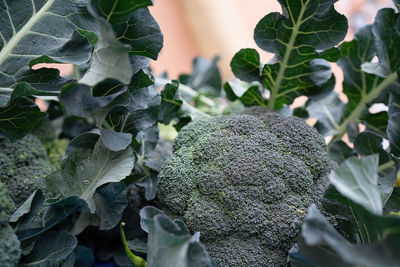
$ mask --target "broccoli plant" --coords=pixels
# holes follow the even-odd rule
[[[160,28],[150,12],[151,0],[84,0],[74,1],[52,0],[4,0],[0,4],[0,179],[0,234],[5,241],[0,246],[0,264],[8,266],[90,266],[96,261],[114,261],[120,266],[132,266],[131,258],[149,267],[204,266],[330,266],[398,266],[400,194],[399,164],[400,46],[400,0],[393,0],[394,7],[378,10],[374,23],[358,30],[352,41],[342,42],[347,32],[347,19],[335,10],[336,0],[278,0],[283,11],[268,14],[255,26],[254,39],[260,49],[275,55],[269,63],[261,63],[259,50],[244,48],[233,57],[230,66],[237,79],[223,83],[215,59],[195,58],[192,73],[182,74],[177,81],[152,75],[149,60],[156,60],[164,42]],[[343,91],[349,102],[342,102],[333,90],[336,83],[329,64],[337,64],[344,72]],[[73,75],[61,78],[58,69],[33,67],[40,63],[73,63]],[[307,104],[292,110],[290,106],[298,96],[307,96]],[[40,110],[35,103],[37,97],[48,102],[48,111]],[[303,121],[308,118],[317,119],[313,129]],[[374,104],[383,104],[388,109],[373,112]],[[174,144],[174,152],[171,157],[171,140],[178,134]],[[124,235],[121,241],[119,225],[124,225]]]

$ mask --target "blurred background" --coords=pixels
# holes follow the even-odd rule
[[[265,64],[272,56],[258,48],[253,40],[253,30],[260,19],[270,12],[281,11],[280,6],[276,0],[155,0],[151,12],[158,22],[165,37],[163,49],[157,61],[151,64],[153,70],[157,75],[166,70],[171,79],[177,78],[179,74],[191,71],[191,61],[196,56],[211,58],[219,54],[220,58],[219,65],[224,81],[233,77],[229,64],[234,54],[242,48],[257,48]],[[350,27],[346,40],[351,40],[354,33],[359,27],[372,22],[378,9],[384,7],[393,7],[392,0],[340,0],[335,4],[337,10],[348,18]]]

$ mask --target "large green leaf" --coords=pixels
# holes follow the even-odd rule
[[[36,236],[48,230],[58,224],[74,212],[86,206],[86,202],[76,197],[70,197],[63,200],[52,203],[46,203],[42,192],[40,190],[34,192],[15,212],[10,219],[10,222],[16,223],[15,226],[15,230],[17,235],[20,240],[26,240]]]
[[[68,257],[68,256],[75,248],[78,242],[76,238],[71,234],[64,231],[60,232],[50,231],[45,233],[36,239],[32,250],[28,256],[22,258],[21,263],[17,266],[25,267],[29,266],[42,267],[51,267],[60,266],[61,262]]]
[[[285,104],[290,104],[295,97],[305,94],[315,93],[315,87],[310,76],[316,70],[311,68],[310,62],[317,58],[324,58],[334,61],[337,53],[332,47],[338,43],[345,37],[347,30],[347,19],[335,11],[332,0],[316,0],[300,1],[278,0],[282,7],[282,14],[276,12],[268,14],[257,25],[254,32],[254,38],[258,46],[264,50],[277,55],[271,63],[264,65],[260,79],[265,87],[271,92],[268,102],[268,107],[278,109]],[[241,50],[234,58],[231,64],[235,75],[246,79],[255,78],[259,64],[259,57],[254,50]],[[320,50],[328,50],[325,55],[321,55]]]
[[[183,222],[177,219],[173,220],[168,217],[161,211],[151,206],[147,206],[140,211],[142,229],[148,233],[147,252],[147,262],[148,266],[161,267],[171,267],[180,266],[182,267],[197,266],[211,267],[215,265],[204,248],[200,243],[198,233],[192,236]]]
[[[371,236],[371,238],[366,244],[362,245],[352,244],[341,235],[334,228],[322,214],[318,210],[314,204],[309,210],[302,227],[301,236],[302,240],[299,244],[300,248],[300,253],[304,253],[306,257],[302,257],[310,261],[314,264],[302,265],[293,265],[296,266],[325,266],[328,261],[334,266],[398,266],[397,253],[400,242],[399,229],[399,219],[394,217],[390,218],[381,217],[370,215],[363,219],[368,219],[374,223],[367,225],[369,226],[375,223],[379,225],[377,228],[381,227],[383,231],[381,232],[378,240]],[[334,265],[335,261],[341,264]],[[359,227],[367,227],[365,224]]]
[[[38,87],[36,83],[44,71],[40,71],[41,75],[27,76],[27,72],[32,65],[39,63],[50,63],[59,62],[64,63],[83,64],[89,60],[91,53],[91,45],[86,37],[80,34],[78,30],[89,32],[97,31],[96,27],[86,9],[87,0],[79,1],[45,0],[32,1],[16,0],[5,0],[0,3],[0,14],[2,25],[0,32],[0,106],[4,107],[8,104],[15,112],[13,116],[23,113],[29,123],[23,124],[5,112],[0,112],[0,122],[6,122],[7,126],[1,125],[0,135],[13,139],[23,137],[38,122],[37,118],[39,114],[34,105],[24,105],[23,109],[15,110],[15,103],[9,103],[18,96],[45,95],[54,95],[57,89]],[[14,91],[21,81],[29,83],[31,87],[24,85],[24,91],[20,86],[17,95]],[[47,75],[45,78],[48,85],[54,84]],[[60,79],[56,77],[55,82]]]
[[[364,156],[360,159],[353,157],[346,160],[337,168],[332,172],[329,175],[330,182],[334,185],[339,192],[353,201],[361,205],[374,214],[382,214],[383,204],[383,200],[378,185],[378,155]]]
[[[94,213],[96,209],[94,195],[97,188],[107,183],[114,182],[119,182],[129,175],[134,165],[134,155],[132,149],[128,147],[127,149],[118,152],[110,151],[102,144],[101,140],[98,141],[93,149],[78,149],[69,153],[67,158],[61,162],[61,169],[54,173],[46,177],[45,181],[48,189],[55,194],[59,195],[64,198],[72,196],[77,196],[87,202],[91,212]]]
[[[86,9],[87,0],[79,1],[47,0],[32,1],[18,0],[7,0],[0,3],[0,16],[2,19],[2,27],[0,30],[0,87],[10,87],[16,82],[18,74],[28,69],[31,61],[41,57],[39,62],[52,61],[78,64],[82,64],[88,61],[91,53],[91,47],[87,39],[76,32],[77,28],[91,31],[95,30],[92,19]],[[43,58],[45,54],[48,58]]]

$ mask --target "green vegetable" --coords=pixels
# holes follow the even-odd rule
[[[173,215],[182,218],[193,233],[199,231],[206,248],[218,266],[282,266],[286,262],[287,252],[295,241],[297,231],[292,224],[295,219],[302,218],[308,207],[313,203],[319,203],[327,182],[326,177],[331,165],[323,138],[302,120],[294,117],[288,118],[264,108],[256,107],[245,110],[243,114],[237,114],[196,121],[189,124],[181,130],[174,143],[174,154],[164,164],[159,175],[159,197],[167,211]]]
[[[69,141],[68,139],[54,139],[54,140],[44,143],[45,148],[47,149],[48,157],[49,162],[55,167],[58,168],[60,164],[61,160],[65,154]]]
[[[9,218],[14,205],[8,193],[6,186],[0,182],[0,241],[0,260],[1,266],[8,267],[13,267],[17,265],[19,261],[21,255],[20,242],[15,234],[14,230],[8,223]]]
[[[55,167],[48,161],[47,153],[45,148],[37,137],[33,135],[28,135],[14,143],[12,143],[6,140],[0,140],[0,176],[1,182],[5,183],[9,190],[9,193],[15,204],[18,206],[24,202],[36,189],[42,188],[43,184],[43,178],[54,171],[55,171]]]

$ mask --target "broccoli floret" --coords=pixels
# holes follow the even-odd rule
[[[0,229],[0,258],[1,266],[8,267],[14,267],[18,265],[19,260],[21,256],[21,253],[20,242],[13,229],[10,225],[5,225],[7,226],[2,226]]]
[[[1,266],[10,267],[17,266],[19,259],[21,255],[20,242],[17,237],[12,227],[8,223],[9,218],[12,212],[14,206],[12,201],[8,193],[7,187],[2,183],[0,181],[0,241],[0,260]]]
[[[58,169],[61,160],[65,154],[67,148],[69,143],[69,139],[55,139],[44,143],[44,145],[47,151],[48,157],[49,162],[55,167]]]
[[[48,160],[47,153],[45,148],[37,137],[33,135],[29,135],[13,143],[7,140],[0,140],[0,180],[7,186],[10,195],[16,206],[18,206],[24,202],[36,189],[42,188],[43,184],[43,178],[54,171],[55,169]]]
[[[14,204],[8,193],[8,190],[4,183],[0,183],[0,227],[7,224],[10,216],[14,208]]]
[[[293,220],[302,218],[311,203],[319,203],[328,182],[327,175],[331,167],[323,137],[299,118],[286,118],[275,112],[259,107],[247,109],[241,114],[216,117],[190,123],[181,130],[174,143],[174,154],[163,164],[159,177],[159,198],[170,215],[183,219],[192,232],[200,231],[203,243],[218,266],[285,266],[288,251],[295,241],[297,232],[293,224]]]

